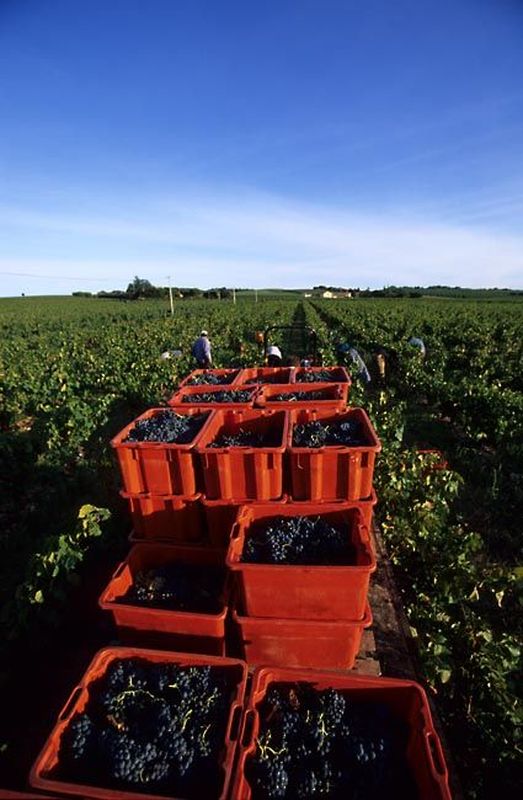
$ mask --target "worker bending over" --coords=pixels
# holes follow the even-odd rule
[[[196,339],[192,347],[192,355],[196,361],[199,367],[204,369],[212,367],[211,344],[206,330],[202,330],[199,338]]]

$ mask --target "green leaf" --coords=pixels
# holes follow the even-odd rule
[[[81,506],[81,507],[78,514],[78,518],[82,519],[88,516],[95,511],[98,510],[97,507],[91,504],[85,504]]]
[[[473,590],[470,594],[468,598],[469,600],[474,601],[478,601],[480,596],[479,597],[479,592],[477,586],[478,585],[475,585]]]

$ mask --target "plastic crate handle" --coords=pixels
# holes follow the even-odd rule
[[[77,685],[72,691],[69,697],[59,715],[58,718],[59,721],[63,721],[69,717],[78,698],[82,690],[81,686]]]
[[[237,740],[240,727],[242,712],[242,704],[236,701],[231,708],[227,733],[227,739],[234,742]]]
[[[358,530],[358,535],[362,542],[366,544],[370,543],[370,536],[369,527],[363,522],[358,522],[357,526]]]
[[[241,746],[245,748],[249,747],[253,743],[254,739],[254,732],[255,714],[254,710],[250,709],[245,712],[243,728],[241,736]]]
[[[447,785],[447,771],[443,752],[440,741],[433,731],[425,731],[424,738],[424,743],[430,765],[439,784]]]
[[[246,506],[243,506],[239,512],[235,524],[239,523],[241,521],[245,520],[250,516],[251,512],[250,508]]]
[[[239,521],[238,520],[233,523],[231,531],[230,540],[231,541],[235,541],[239,538],[240,530],[241,526]]]
[[[119,564],[115,570],[112,576],[112,577],[111,581],[119,577],[123,571],[126,565],[125,561]]]

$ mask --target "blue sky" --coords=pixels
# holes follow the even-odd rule
[[[378,287],[389,284],[523,287],[523,2],[516,0],[272,0],[261,3],[201,0],[0,0],[0,295],[45,294],[124,287],[135,274],[163,285],[170,274],[175,285],[215,285],[300,287],[320,283]]]

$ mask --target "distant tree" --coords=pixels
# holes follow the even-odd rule
[[[203,292],[203,297],[207,299],[230,299],[232,296],[232,291],[224,287],[218,287],[216,288],[212,288]]]
[[[98,292],[96,296],[102,299],[112,299],[128,301],[130,299],[129,295],[125,292],[118,290],[114,290],[110,292],[102,291]]]
[[[94,295],[90,292],[82,291],[77,291],[72,293],[73,298],[74,297],[91,297]]]
[[[135,276],[134,280],[128,285],[126,292],[128,296],[132,299],[157,296],[158,290],[148,280]]]

